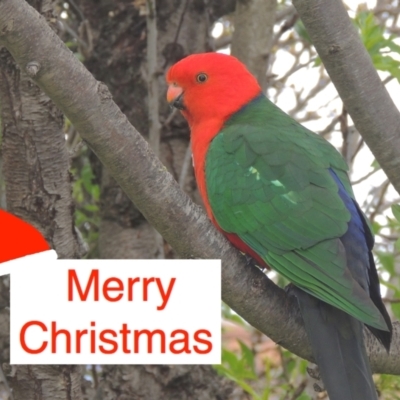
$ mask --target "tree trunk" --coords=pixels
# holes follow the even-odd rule
[[[173,366],[161,365],[147,365],[145,366],[106,366],[103,371],[101,383],[97,390],[97,395],[99,399],[106,400],[113,400],[117,397],[123,399],[136,399],[151,400],[155,399],[172,400],[218,400],[241,399],[242,390],[235,387],[234,383],[224,378],[217,375],[213,369],[208,366],[183,366],[177,365]]]
[[[270,50],[272,43],[274,22],[275,24],[276,0],[237,0],[234,21],[234,29],[231,53],[243,62],[256,78],[263,89],[265,90],[267,85],[267,69]]]
[[[69,158],[65,143],[65,137],[63,131],[63,115],[49,98],[31,80],[25,72],[21,71],[5,48],[0,48],[0,86],[2,133],[3,170],[6,189],[6,202],[8,211],[29,222],[42,232],[48,242],[57,252],[59,258],[78,258],[79,248],[74,230],[73,207],[69,169]],[[52,1],[42,1],[41,11],[49,20],[52,16]],[[30,68],[35,69],[34,63]]]
[[[29,73],[34,74],[39,65],[33,63],[27,66],[26,72],[19,68],[5,48],[0,48],[0,94],[1,102],[0,117],[2,124],[2,148],[4,177],[6,190],[6,204],[9,211],[35,226],[41,232],[60,258],[79,258],[79,246],[74,229],[73,208],[69,170],[69,159],[63,131],[63,115],[49,98],[28,77]],[[81,368],[74,366],[5,366],[5,372],[12,388],[14,400],[52,400],[56,399],[81,400]],[[3,362],[9,362],[9,350],[4,346],[9,345],[8,313],[4,309],[0,315],[0,343],[0,355]],[[40,2],[31,1],[48,21],[54,21],[53,8],[54,4],[53,0],[44,0]],[[2,285],[1,290],[1,298],[6,297],[8,290]]]

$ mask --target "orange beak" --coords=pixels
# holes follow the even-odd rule
[[[167,100],[171,107],[174,107],[180,110],[182,110],[185,108],[183,102],[183,89],[179,86],[173,83],[168,86],[167,96]]]

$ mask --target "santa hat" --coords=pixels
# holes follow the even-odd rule
[[[17,217],[5,211],[0,209],[0,263],[2,263],[19,258],[43,252],[48,253],[49,251],[53,252],[41,233],[31,225]]]

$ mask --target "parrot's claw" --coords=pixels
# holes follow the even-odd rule
[[[246,267],[256,267],[257,265],[255,260],[250,256],[246,254],[245,255],[246,263]]]

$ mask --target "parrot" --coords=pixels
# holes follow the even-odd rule
[[[348,175],[348,165],[334,146],[290,117],[266,97],[256,79],[238,59],[226,54],[210,52],[190,55],[173,64],[166,73],[168,103],[179,110],[189,124],[195,178],[206,211],[213,224],[237,248],[251,258],[262,268],[271,268],[291,282],[315,360],[325,387],[331,400],[377,400],[377,394],[363,338],[364,324],[389,353],[392,333],[392,324],[381,297],[379,280],[372,252],[374,237],[368,221],[356,201]]]

